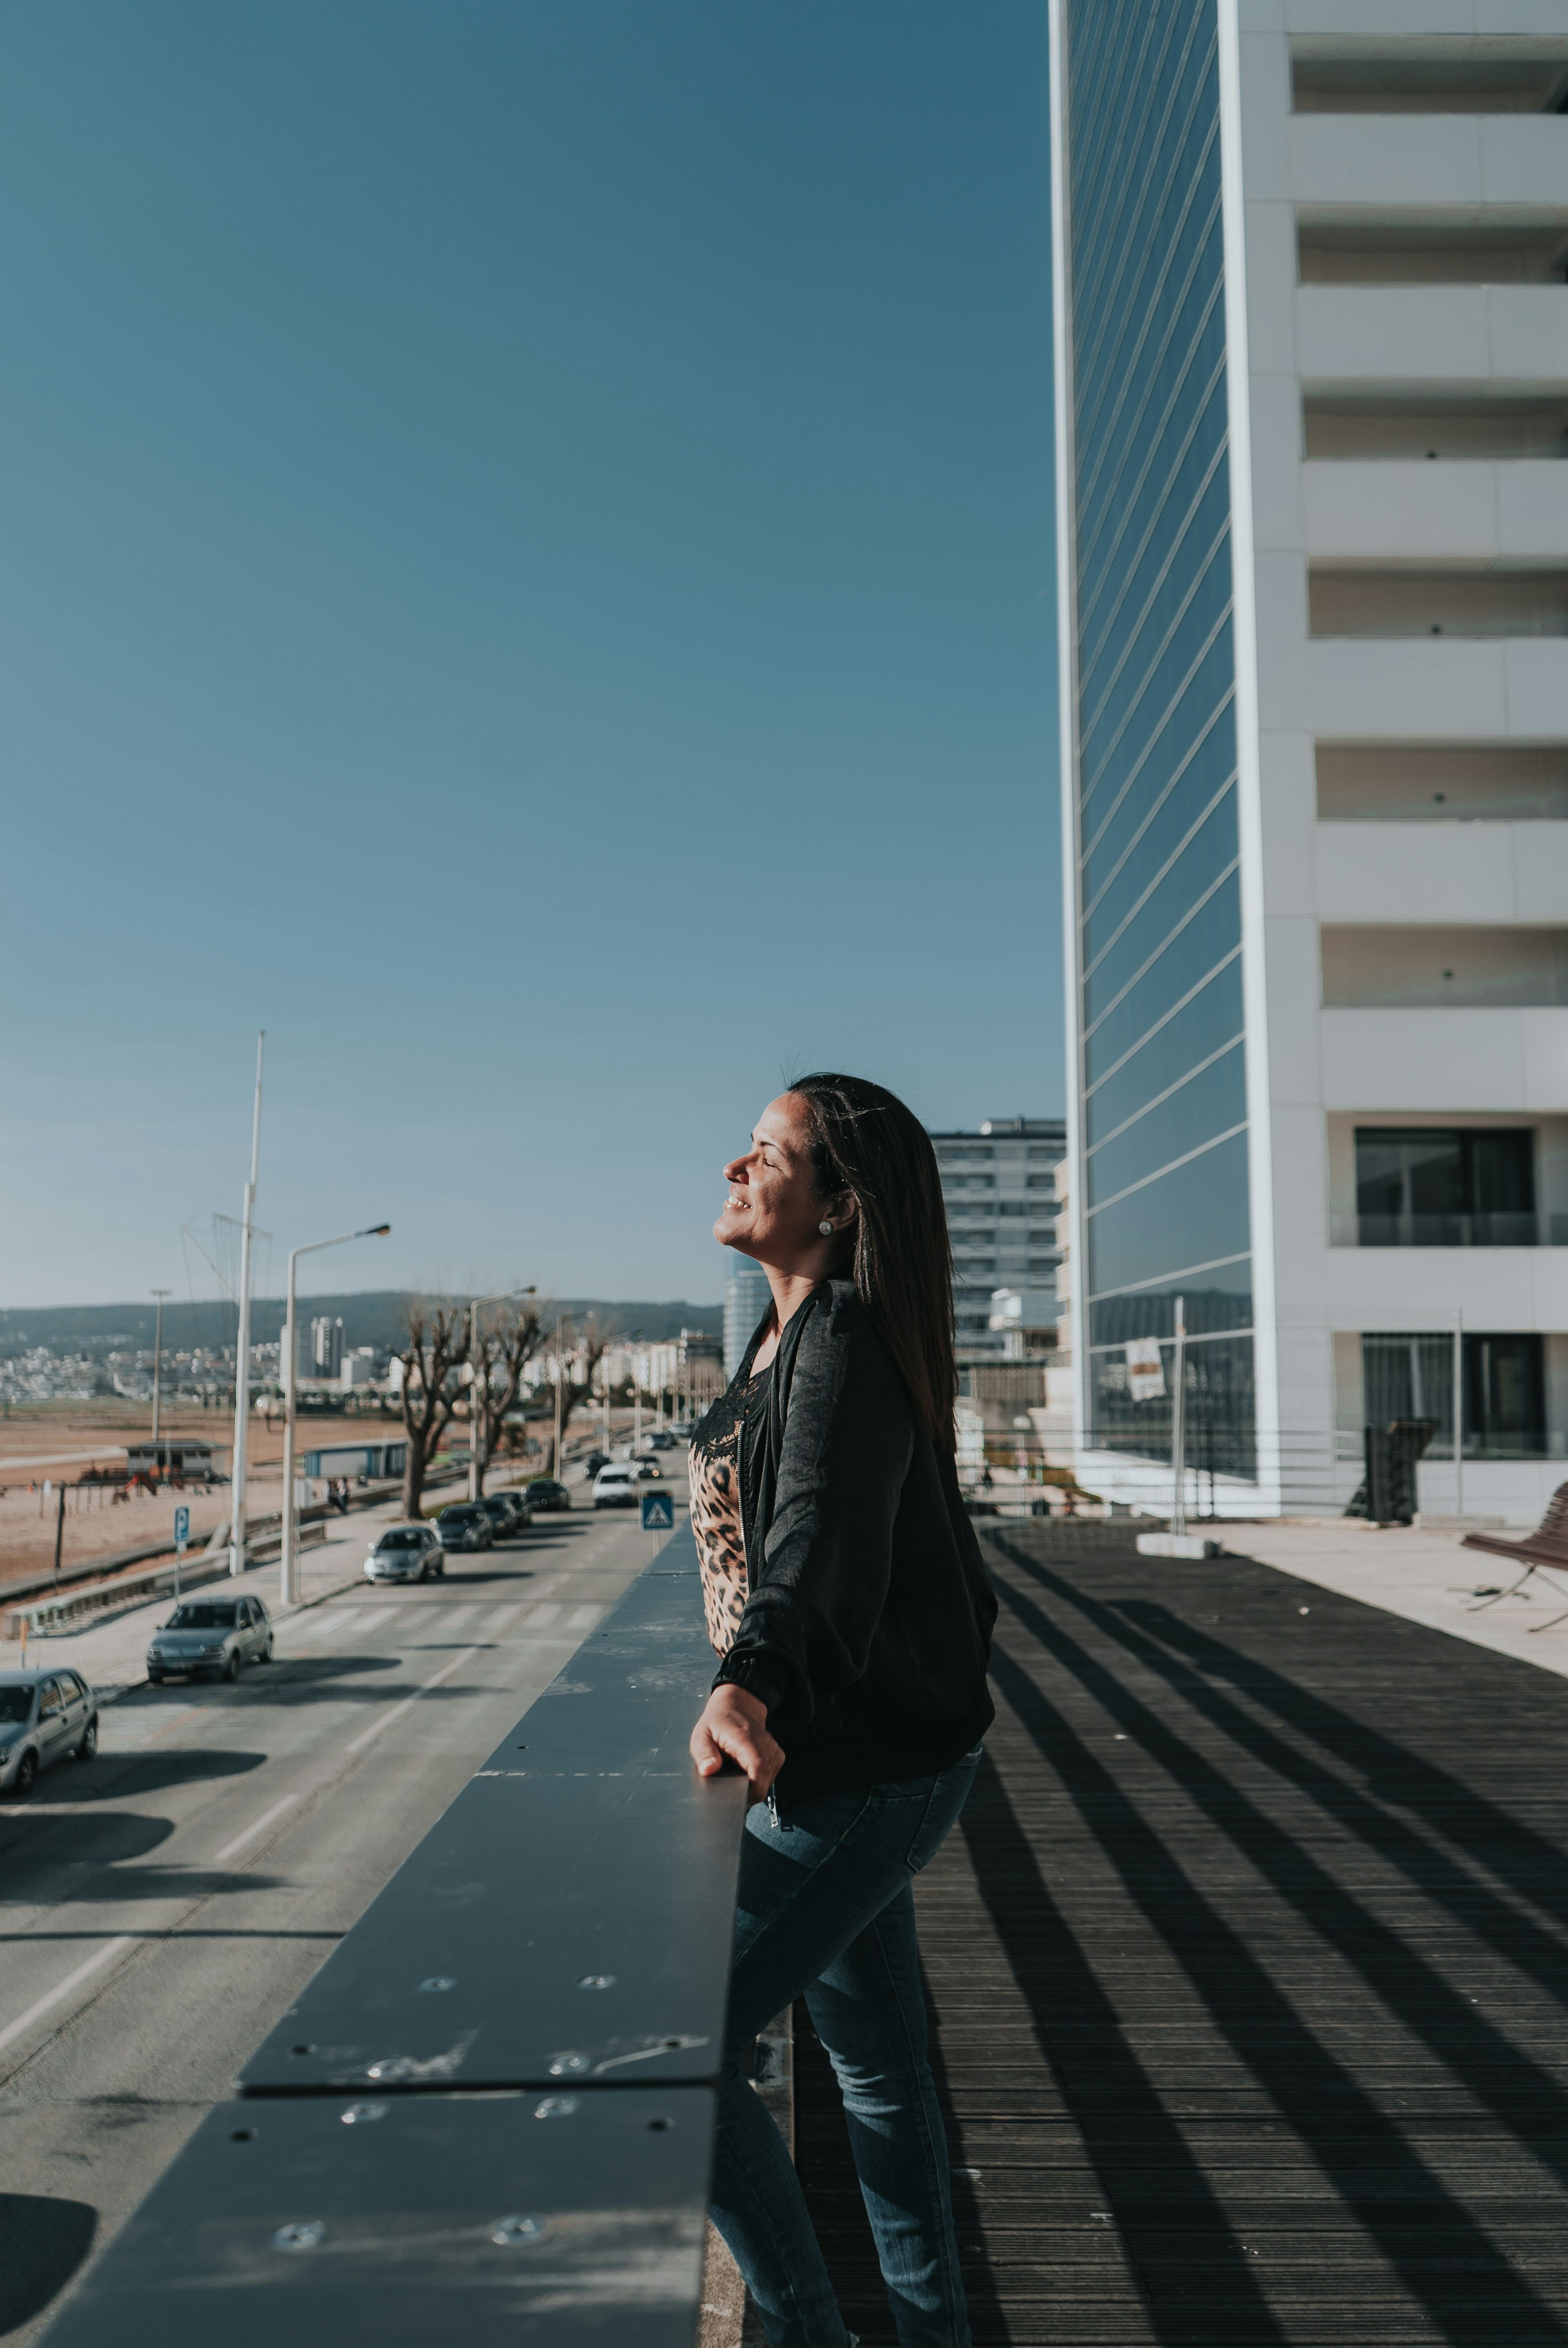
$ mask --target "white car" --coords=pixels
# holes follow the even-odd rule
[[[638,1487],[642,1478],[639,1464],[612,1463],[600,1470],[594,1481],[592,1491],[593,1508],[636,1507],[639,1503]]]

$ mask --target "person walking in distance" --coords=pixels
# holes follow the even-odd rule
[[[690,1744],[702,1775],[738,1766],[749,1778],[712,2211],[756,2303],[770,2348],[846,2348],[847,2333],[783,2137],[748,2082],[753,2043],[767,2022],[803,1994],[841,2085],[852,2148],[901,2348],[968,2348],[970,2339],[952,2219],[948,2149],[930,2069],[912,1885],[959,1816],[993,1715],[986,1678],[996,1604],[956,1479],[951,1251],[930,1138],[903,1102],[866,1079],[822,1073],[803,1078],[763,1112],[746,1149],[724,1169],[729,1190],[713,1235],[764,1268],[773,1300],[729,1386],[695,1429],[690,1453],[691,1511],[718,1676]]]

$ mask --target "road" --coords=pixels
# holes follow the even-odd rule
[[[134,1686],[104,1713],[97,1761],[57,1764],[26,1804],[0,1802],[0,2338],[19,2348],[40,2332],[60,2291],[108,2241],[265,2032],[521,1712],[552,1679],[653,1550],[634,1516],[576,1509],[484,1555],[450,1560],[445,1582],[398,1590],[359,1584],[279,1622],[275,1662],[250,1669],[237,1684]],[[665,1461],[666,1484],[684,1504],[684,1479]]]

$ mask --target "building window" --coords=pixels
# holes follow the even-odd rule
[[[1358,1237],[1361,1246],[1533,1246],[1541,1236],[1535,1210],[1532,1131],[1527,1128],[1475,1129],[1358,1128],[1356,1135]]]
[[[1461,1410],[1466,1458],[1531,1458],[1549,1456],[1551,1448],[1546,1427],[1544,1345],[1540,1334],[1466,1334],[1461,1344]],[[1420,1452],[1434,1457],[1452,1457],[1454,1340],[1442,1333],[1368,1333],[1361,1339],[1364,1422],[1374,1428],[1411,1422],[1429,1429]]]

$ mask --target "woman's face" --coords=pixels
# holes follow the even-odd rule
[[[817,1189],[811,1159],[812,1126],[805,1102],[788,1093],[773,1101],[756,1122],[749,1149],[723,1169],[729,1192],[712,1232],[719,1242],[783,1271],[808,1270],[834,1250],[851,1209],[845,1200],[825,1201]],[[822,1234],[818,1226],[828,1218],[836,1225],[832,1237]]]

